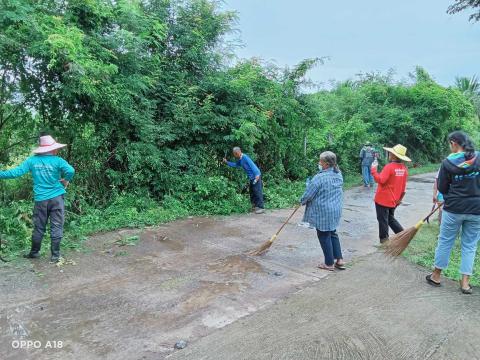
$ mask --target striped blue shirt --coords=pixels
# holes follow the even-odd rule
[[[339,224],[342,213],[343,199],[343,178],[341,172],[335,172],[331,167],[318,173],[307,185],[307,187],[300,201],[302,205],[306,205],[305,213],[303,221],[308,223],[312,226],[321,231],[332,231],[336,230]]]

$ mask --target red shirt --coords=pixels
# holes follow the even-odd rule
[[[375,203],[385,207],[394,208],[398,206],[405,193],[408,174],[407,168],[403,163],[395,162],[391,162],[384,167],[381,173],[378,173],[377,168],[372,167],[371,170],[373,177],[378,184],[378,188],[374,199]]]

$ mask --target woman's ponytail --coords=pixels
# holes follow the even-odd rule
[[[461,131],[455,131],[448,136],[448,140],[457,144],[464,150],[466,159],[469,160],[475,156],[475,149],[474,145],[469,136],[465,133]]]

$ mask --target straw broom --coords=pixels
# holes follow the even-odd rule
[[[427,222],[428,222],[429,218],[443,206],[443,204],[441,204],[434,208],[427,217],[420,221],[414,226],[392,236],[389,241],[385,245],[385,254],[395,257],[400,255],[408,246],[411,241],[415,236],[421,227]]]
[[[266,253],[278,236],[283,229],[290,220],[301,206],[302,205],[298,205],[282,225],[272,237],[261,245],[259,248],[248,253],[250,255],[257,256]]]

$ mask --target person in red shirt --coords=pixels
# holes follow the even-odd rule
[[[402,201],[406,191],[406,186],[408,174],[408,170],[404,163],[412,160],[406,156],[407,149],[403,146],[399,144],[391,148],[384,148],[389,154],[389,163],[383,169],[380,174],[377,169],[378,163],[376,160],[372,165],[371,170],[373,178],[378,184],[378,188],[375,197],[376,212],[379,225],[379,233],[380,243],[386,242],[389,237],[389,226],[396,234],[404,230],[402,226],[395,218],[395,211]]]

